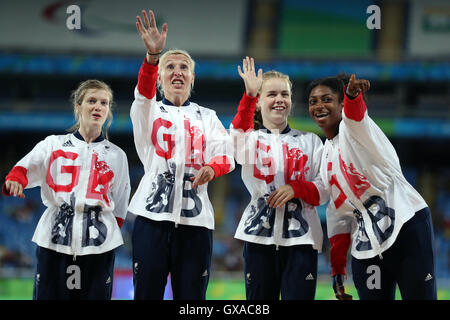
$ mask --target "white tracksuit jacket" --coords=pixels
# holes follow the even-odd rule
[[[427,206],[423,198],[407,181],[403,175],[398,157],[394,148],[383,132],[368,115],[363,99],[360,94],[354,99],[350,99],[345,95],[341,122],[339,126],[339,133],[332,139],[325,142],[321,171],[321,175],[324,181],[329,187],[331,198],[327,210],[327,223],[328,235],[330,239],[337,236],[350,233],[352,246],[351,253],[356,259],[365,259],[380,255],[393,244],[403,224],[411,218],[415,213]],[[339,250],[338,255],[346,255],[348,250]]]
[[[75,255],[100,254],[111,250],[123,244],[120,226],[126,217],[130,188],[127,157],[125,153],[117,146],[101,136],[88,145],[78,132],[71,134],[49,136],[39,143],[23,158],[16,165],[5,179],[19,182],[26,188],[40,186],[43,204],[47,207],[39,221],[32,239],[38,245],[64,254]]]
[[[168,100],[156,101],[156,80],[158,67],[149,65],[145,60],[139,72],[138,86],[134,89],[135,99],[132,105],[130,113],[132,121],[135,145],[139,157],[144,166],[145,173],[129,205],[129,212],[159,221],[163,220],[185,225],[202,226],[214,230],[214,212],[207,191],[208,183],[198,186],[197,190],[193,189],[190,177],[194,176],[203,165],[210,165],[214,170],[216,178],[233,170],[234,166],[233,151],[230,137],[217,116],[215,111],[201,106],[188,100],[182,107],[173,106]]]
[[[274,134],[266,129],[253,130],[253,124],[248,131],[235,121],[241,112],[238,110],[238,114],[233,121],[230,130],[235,146],[235,156],[237,163],[242,165],[242,179],[251,196],[250,202],[245,209],[235,234],[236,238],[250,242],[269,245],[285,246],[309,244],[320,252],[322,248],[323,234],[316,207],[299,198],[294,198],[278,209],[269,208],[266,199],[277,188],[296,180],[305,180],[313,183],[317,189],[319,199],[315,200],[319,203],[323,203],[329,200],[320,176],[320,166],[323,147],[322,141],[316,134],[295,130],[288,126],[281,134]],[[253,104],[251,119],[253,119],[253,112],[256,105],[256,98],[250,98],[244,94],[238,109],[249,110],[244,104]]]

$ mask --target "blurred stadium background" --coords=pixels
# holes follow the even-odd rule
[[[247,0],[212,1],[140,0],[117,1],[95,0],[90,1],[17,0],[1,2],[0,7],[0,134],[2,153],[0,160],[0,176],[2,181],[13,165],[39,141],[49,134],[62,134],[74,123],[69,97],[80,81],[90,78],[102,79],[111,85],[115,93],[115,119],[110,131],[111,140],[127,152],[133,192],[144,172],[134,147],[129,112],[138,71],[144,57],[145,49],[135,29],[135,18],[141,9],[154,9],[159,24],[168,23],[168,37],[166,48],[182,48],[190,52],[196,61],[196,80],[192,100],[216,110],[225,127],[229,126],[243,91],[243,84],[235,68],[246,54],[255,57],[257,64],[265,70],[274,69],[289,74],[294,83],[294,109],[290,126],[303,130],[321,133],[308,116],[304,91],[307,83],[314,78],[346,72],[371,80],[372,86],[368,96],[369,113],[389,137],[396,148],[406,177],[425,198],[433,214],[436,251],[436,273],[439,299],[450,299],[450,15],[450,2],[445,0],[408,0],[386,1],[352,0],[343,1]],[[207,299],[244,299],[242,243],[232,237],[240,217],[250,197],[240,178],[240,167],[210,184],[209,191],[216,213],[212,272]],[[40,189],[26,190],[26,200],[0,197],[0,299],[31,299],[35,264],[35,246],[31,239],[35,226],[44,208],[40,199]],[[122,229],[126,244],[117,250],[113,297],[117,299],[132,299],[131,238],[134,216],[130,214]],[[328,253],[328,242],[325,238],[323,252],[319,257],[318,299],[332,299]],[[74,3],[81,8],[81,30],[69,30],[65,23],[70,16],[65,9]],[[381,8],[381,29],[368,30],[365,22],[372,15],[365,10],[373,3]],[[319,210],[326,238],[325,209],[320,206]],[[353,296],[357,296],[350,278],[347,282]],[[168,289],[165,296],[170,300],[171,294]]]

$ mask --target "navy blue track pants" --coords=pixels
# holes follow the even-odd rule
[[[247,300],[279,300],[281,293],[281,299],[286,300],[313,300],[315,296],[317,277],[317,250],[313,249],[311,245],[279,246],[277,250],[276,245],[267,245],[245,242],[244,247],[244,271],[246,294]]]
[[[437,299],[434,259],[434,237],[430,209],[425,208],[415,213],[417,214],[403,225],[394,244],[382,254],[382,259],[378,256],[370,259],[359,259],[352,258],[352,266],[353,280],[361,300],[394,300],[397,283],[403,300],[433,300]]]
[[[71,255],[56,252],[56,251],[38,246],[36,251],[37,261],[37,269],[34,281],[33,300],[110,300],[112,295],[113,283],[115,254],[113,250],[100,254],[95,254],[79,256],[75,258]]]
[[[168,275],[170,272],[173,296],[173,300],[205,300],[206,292],[209,279],[213,242],[212,231],[204,227],[181,225],[175,226],[174,222],[164,221],[155,221],[138,215],[135,220],[132,238],[133,254],[133,268],[134,300],[163,300]]]

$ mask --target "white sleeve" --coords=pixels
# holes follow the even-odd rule
[[[340,132],[342,131],[344,135],[349,135],[351,138],[349,140],[350,144],[352,139],[358,142],[364,149],[362,152],[367,153],[376,159],[378,163],[382,163],[387,167],[394,168],[401,172],[401,169],[399,159],[394,147],[386,136],[376,123],[368,116],[367,110],[365,110],[363,118],[359,121],[353,120],[347,117],[343,109],[342,114],[343,121],[340,125]],[[345,145],[341,145],[342,150],[345,150]]]
[[[130,112],[130,116],[132,123],[134,140],[136,148],[137,153],[142,163],[146,164],[146,156],[148,153],[151,143],[151,138],[150,140],[152,126],[151,111],[156,105],[156,95],[151,99],[149,99],[139,93],[137,86],[134,92],[135,99],[132,104]]]
[[[43,140],[38,143],[27,155],[17,162],[16,167],[18,166],[23,167],[27,170],[26,175],[28,182],[26,188],[32,188],[37,186],[41,186],[45,179],[48,167],[48,163],[45,163],[46,159],[48,159],[48,155],[52,153],[51,147],[51,143],[52,135]]]
[[[328,205],[326,210],[326,214],[327,232],[328,238],[332,238],[334,236],[338,234],[352,233],[353,223],[355,219],[353,213],[349,212],[349,214],[343,214],[338,212],[334,205],[334,201],[330,201]]]
[[[115,182],[112,188],[112,194],[114,201],[114,212],[115,217],[125,220],[127,214],[127,210],[129,201],[130,192],[131,188],[130,183],[129,173],[127,157],[123,150],[119,149],[119,156],[117,168],[115,174]]]
[[[320,137],[315,134],[312,134],[312,138],[313,150],[311,157],[311,173],[312,181],[315,185],[319,193],[320,198],[319,205],[325,204],[329,199],[328,183],[324,183],[321,175],[322,157],[324,148]]]
[[[251,163],[254,163],[255,159],[255,154],[250,151],[255,150],[249,146],[254,146],[255,142],[255,132],[253,128],[244,132],[242,129],[235,129],[231,123],[229,132],[233,145],[233,154],[235,159],[238,164],[243,165]]]
[[[209,128],[209,132],[206,133],[206,137],[205,160],[204,158],[205,163],[210,163],[213,159],[216,160],[225,156],[229,165],[230,163],[229,172],[230,172],[234,169],[235,165],[234,156],[234,148],[231,137],[226,130],[214,111],[212,111],[211,116]]]

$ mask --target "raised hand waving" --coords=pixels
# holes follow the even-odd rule
[[[147,54],[151,57],[155,56],[156,60],[164,49],[167,35],[167,23],[164,23],[161,32],[159,32],[157,26],[154,14],[152,10],[149,10],[150,22],[146,11],[142,9],[142,13],[144,22],[143,24],[141,17],[137,16],[136,26],[139,33],[143,41],[147,51]]]
[[[263,73],[262,69],[259,69],[257,75],[255,71],[255,66],[254,59],[247,57],[243,59],[243,65],[242,70],[239,64],[238,67],[238,72],[241,77],[244,81],[246,90],[246,94],[253,97],[257,96],[259,90],[262,84],[262,73]]]

